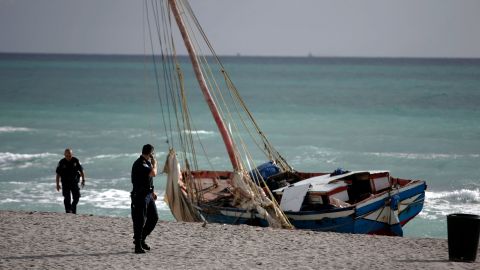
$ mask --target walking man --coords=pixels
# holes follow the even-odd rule
[[[147,144],[143,146],[141,156],[133,163],[131,174],[131,180],[133,185],[133,189],[131,193],[131,212],[133,223],[135,253],[145,253],[145,250],[150,250],[150,247],[146,244],[145,239],[154,229],[158,220],[158,215],[155,202],[157,196],[154,190],[153,179],[157,174],[157,163],[154,157],[154,146]]]
[[[85,177],[82,166],[77,158],[73,156],[73,151],[67,147],[64,152],[64,158],[60,160],[57,166],[56,171],[56,190],[59,191],[62,189],[62,194],[64,197],[64,204],[66,213],[71,213],[76,214],[76,207],[79,201],[80,195],[80,190],[79,185],[80,177],[82,178],[81,185],[83,189],[85,182]]]

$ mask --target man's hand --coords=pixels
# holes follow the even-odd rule
[[[154,191],[152,195],[154,200],[157,200],[157,195]]]
[[[56,187],[57,192],[60,191],[61,187],[57,182]]]
[[[81,184],[81,188],[84,188],[85,184],[85,179],[82,179]]]
[[[150,162],[152,166],[151,171],[149,175],[150,176],[155,177],[157,174],[157,168],[156,166],[157,162],[156,160],[152,155],[151,158]]]

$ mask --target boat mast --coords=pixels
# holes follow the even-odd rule
[[[186,47],[197,79],[202,92],[211,112],[220,132],[234,170],[239,172],[241,169],[241,165],[235,153],[235,148],[233,142],[227,129],[218,111],[218,109],[211,95],[202,72],[199,63],[197,59],[195,50],[190,40],[184,23],[181,17],[175,0],[169,0],[170,7],[174,16],[183,39]]]

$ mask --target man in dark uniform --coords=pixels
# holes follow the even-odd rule
[[[61,159],[58,164],[56,170],[56,190],[59,191],[62,189],[62,193],[64,197],[64,204],[66,213],[71,213],[76,214],[76,207],[79,201],[80,195],[79,183],[80,177],[82,178],[81,185],[83,189],[85,182],[85,178],[82,166],[77,158],[73,157],[73,151],[67,148],[64,152],[65,158]],[[61,186],[59,185],[61,180]]]
[[[155,202],[157,196],[155,192],[154,192],[153,179],[157,174],[157,163],[154,157],[154,146],[147,144],[142,147],[142,155],[133,163],[131,174],[131,180],[133,185],[133,189],[131,193],[131,213],[133,222],[135,253],[145,253],[145,250],[150,250],[150,248],[145,242],[146,237],[152,232],[155,227],[158,220],[158,215]]]

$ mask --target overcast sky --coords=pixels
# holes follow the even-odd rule
[[[227,55],[304,56],[310,54],[317,56],[428,57],[455,57],[480,58],[480,0],[263,0],[191,0],[191,5],[218,54]],[[0,0],[0,52],[69,53],[135,54],[143,54],[142,19],[143,0]]]

